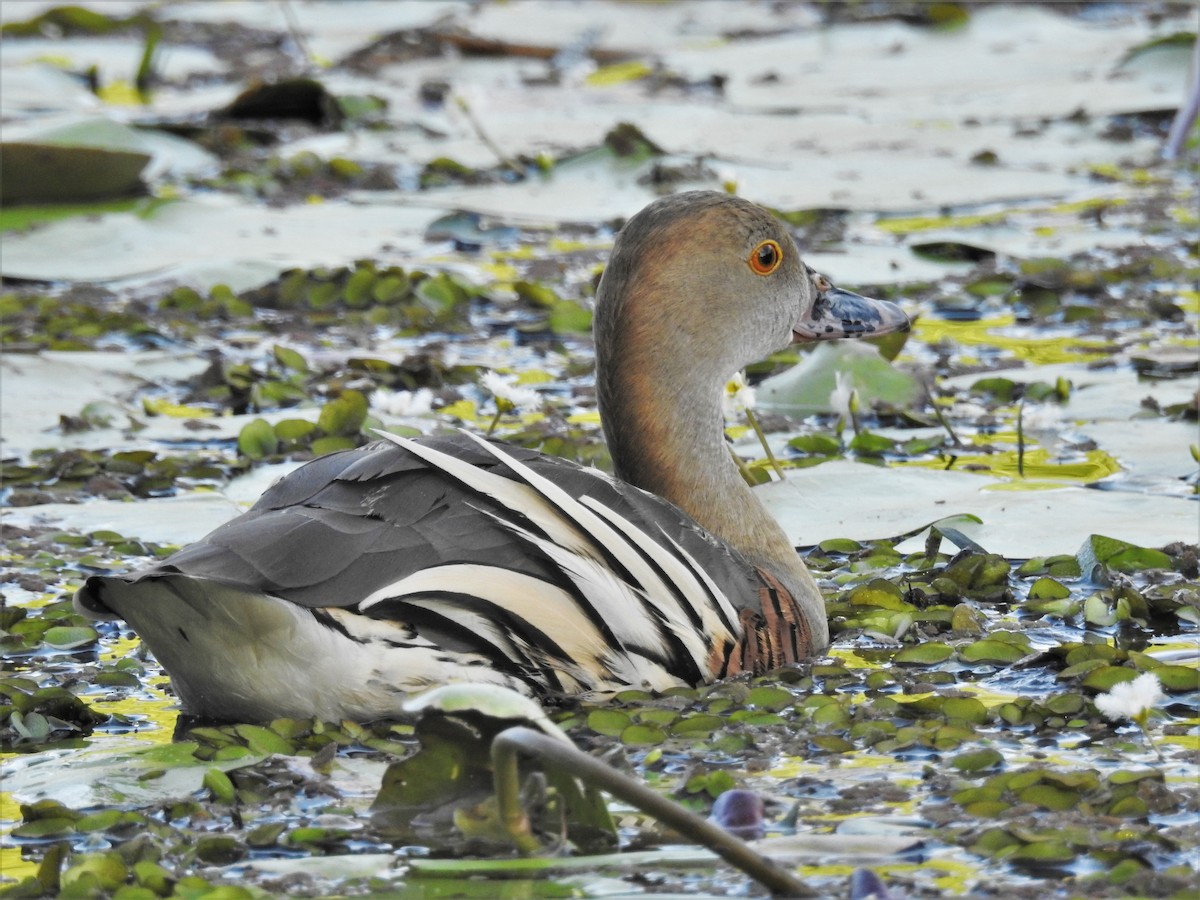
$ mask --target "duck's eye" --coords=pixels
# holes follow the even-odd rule
[[[774,240],[764,240],[757,245],[750,254],[748,261],[750,268],[758,275],[770,275],[778,268],[783,259],[783,253],[779,243]]]

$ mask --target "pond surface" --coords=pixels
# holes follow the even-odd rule
[[[417,434],[461,426],[605,467],[594,403],[589,302],[618,224],[663,191],[731,189],[788,220],[807,261],[843,287],[896,300],[918,319],[907,341],[781,354],[747,373],[765,446],[735,403],[727,430],[747,475],[793,539],[825,591],[835,643],[828,656],[753,680],[549,710],[574,743],[703,814],[730,787],[757,791],[767,804],[763,848],[827,896],[851,896],[851,872],[872,869],[896,896],[1187,896],[1197,883],[1200,789],[1197,359],[1200,288],[1197,137],[1172,164],[1159,151],[1187,84],[1195,10],[1155,5],[442,2],[84,3],[82,12],[11,0],[0,6],[0,112],[5,118],[0,446],[4,456],[0,706],[0,892],[10,896],[319,896],[379,892],[402,896],[721,896],[762,890],[636,810],[611,802],[621,854],[569,823],[575,855],[520,862],[495,834],[434,817],[418,826],[373,808],[388,770],[430,738],[410,723],[181,723],[168,679],[127,628],[76,617],[69,597],[87,573],[132,568],[225,522],[303,458],[366,441],[370,426]],[[1149,671],[1163,692],[1141,724],[1103,716],[1096,700]],[[502,413],[482,376],[507,373],[536,397]]]

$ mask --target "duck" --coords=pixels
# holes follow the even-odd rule
[[[183,713],[205,719],[254,722],[283,717],[362,721],[404,717],[404,700],[430,688],[462,681],[498,685],[539,699],[600,698],[631,689],[659,692],[777,668],[821,653],[830,642],[822,594],[791,542],[742,477],[725,440],[722,397],[730,375],[794,343],[880,335],[909,327],[901,307],[841,290],[804,263],[787,226],[760,206],[723,192],[691,191],[658,198],[629,219],[617,235],[594,300],[595,393],[614,473],[463,432],[410,439],[381,431],[371,444],[314,458],[272,485],[251,508],[196,542],[135,572],[91,575],[74,594],[74,608],[93,619],[123,619],[167,672]]]

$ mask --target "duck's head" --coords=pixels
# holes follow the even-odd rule
[[[795,342],[881,335],[909,327],[909,319],[897,305],[842,291],[806,265],[785,225],[760,207],[739,198],[715,192],[687,192],[656,200],[629,220],[619,235],[597,293],[595,329],[599,355],[616,364],[655,357],[687,367],[690,381],[724,382],[730,374]]]

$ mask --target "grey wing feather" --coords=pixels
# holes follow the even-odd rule
[[[453,612],[435,612],[403,602],[377,602],[359,611],[361,601],[425,569],[466,562],[522,573],[572,593],[608,638],[613,637],[603,615],[587,602],[558,561],[537,547],[537,539],[545,537],[525,515],[453,478],[394,443],[382,441],[359,450],[330,454],[302,467],[269,489],[249,511],[161,562],[128,575],[91,578],[80,593],[81,605],[93,609],[106,605],[119,614],[120,585],[179,575],[275,597],[309,609],[341,609],[404,623],[438,646],[495,654],[495,646],[455,620]],[[634,524],[673,553],[672,542],[701,563],[708,577],[738,608],[753,600],[754,571],[749,564],[703,532],[680,510],[659,498],[566,461],[503,444],[505,456],[548,478],[574,498],[589,496]],[[656,608],[648,610],[660,624],[654,645],[633,648],[689,681],[702,680],[694,655],[682,651],[678,632]],[[519,481],[509,465],[463,435],[417,442],[492,474]],[[490,616],[516,639],[535,645],[548,643],[536,624],[464,596],[456,596],[454,609]],[[551,644],[541,648],[552,659],[562,652]],[[608,561],[619,575],[628,576],[613,559]],[[691,618],[699,620],[685,602],[680,604]],[[594,554],[604,556],[608,550],[598,543]]]

